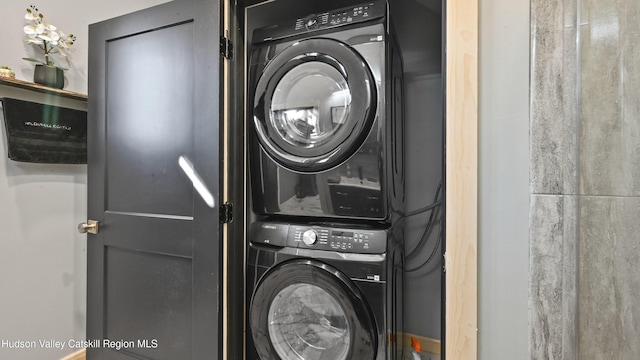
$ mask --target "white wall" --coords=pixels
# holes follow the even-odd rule
[[[529,359],[528,346],[529,216],[529,0],[494,0],[480,1],[479,58],[479,241],[479,356],[480,360],[499,359]]]
[[[10,349],[1,342],[19,340],[26,341],[84,339],[86,307],[86,236],[76,233],[77,224],[86,220],[87,165],[56,165],[19,163],[7,159],[7,146],[4,120],[0,117],[0,359],[58,359],[75,350],[67,348],[60,350],[41,348],[39,343],[35,349]],[[167,0],[113,0],[102,2],[78,0],[41,0],[35,4],[52,23],[67,33],[75,33],[78,38],[67,78],[66,89],[86,93],[87,89],[88,45],[88,24],[165,2]],[[31,1],[3,1],[0,19],[0,33],[4,35],[0,50],[0,65],[9,65],[15,72],[18,79],[32,81],[33,64],[20,58],[34,55],[23,41],[24,12],[26,8]],[[44,102],[72,108],[86,109],[86,103],[72,100],[60,100],[55,97],[0,85],[0,97],[11,97],[37,102]]]
[[[88,25],[96,22],[169,1],[167,0],[120,0],[98,1],[66,0],[13,0],[3,1],[0,19],[0,34],[2,34],[2,46],[0,46],[0,65],[6,65],[12,68],[16,74],[17,79],[33,81],[33,63],[21,59],[25,57],[33,57],[42,58],[40,54],[35,51],[35,46],[24,42],[24,35],[23,28],[25,24],[24,15],[28,6],[34,4],[49,22],[56,26],[65,33],[77,35],[77,40],[68,59],[68,64],[64,58],[58,57],[60,65],[69,69],[65,75],[67,80],[65,89],[83,93],[87,93],[88,55]]]

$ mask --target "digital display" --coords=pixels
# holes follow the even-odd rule
[[[334,231],[332,231],[332,236],[352,237],[354,233],[352,232]]]

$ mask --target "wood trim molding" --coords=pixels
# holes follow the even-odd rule
[[[445,359],[450,360],[477,360],[478,335],[477,330],[478,309],[477,302],[477,190],[478,174],[477,170],[478,132],[478,0],[448,0],[446,7],[446,182],[446,240],[445,266],[446,272],[445,325]]]
[[[404,340],[403,338],[405,349],[411,349],[411,337],[415,338],[419,342],[421,346],[422,352],[425,352],[436,355],[441,355],[441,341],[439,340],[417,335],[409,333],[404,333]]]
[[[61,359],[62,360],[86,360],[86,349],[81,349]]]

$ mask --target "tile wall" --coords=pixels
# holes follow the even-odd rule
[[[531,0],[531,58],[530,175],[531,179],[530,240],[530,359],[595,360],[640,359],[640,21],[640,0]]]

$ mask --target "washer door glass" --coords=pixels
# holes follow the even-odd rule
[[[309,259],[292,259],[279,264],[268,270],[261,278],[253,292],[248,316],[249,327],[257,355],[261,359],[304,360],[346,360],[350,359],[371,360],[375,358],[378,338],[374,320],[366,301],[357,287],[345,274],[325,263]]]
[[[276,352],[282,360],[315,359],[321,359],[343,360],[347,359],[350,347],[350,335],[349,323],[344,310],[334,297],[320,287],[308,284],[293,284],[280,291],[275,297],[271,304],[268,315],[269,336]]]
[[[339,165],[356,152],[364,142],[375,121],[377,106],[377,83],[364,58],[348,45],[335,40],[325,39],[307,39],[290,45],[268,62],[260,75],[255,87],[253,117],[256,134],[262,148],[278,163],[292,170],[303,172],[313,172],[326,170]]]
[[[285,74],[276,86],[271,100],[270,115],[270,120],[273,127],[278,130],[277,134],[285,141],[294,146],[307,148],[316,147],[327,143],[335,134],[345,122],[349,113],[351,104],[351,93],[347,81],[340,72],[330,65],[322,62],[313,61],[298,65]]]

